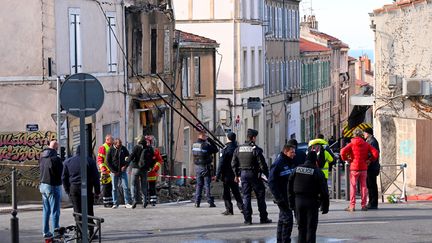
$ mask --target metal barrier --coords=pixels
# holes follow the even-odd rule
[[[406,175],[405,171],[407,167],[407,163],[401,163],[403,164],[387,165],[381,165],[380,172],[380,178],[381,192],[382,202],[384,202],[384,196],[385,194],[392,185],[394,185],[398,190],[401,194],[400,200],[401,199],[407,201],[406,188]],[[391,177],[390,173],[384,171],[384,168],[388,167],[386,168],[396,167],[396,176]],[[396,181],[401,174],[403,183],[402,188],[399,187],[396,183]],[[391,180],[390,181],[387,186],[383,186],[383,176],[387,179]]]
[[[94,230],[91,236],[90,234],[89,237],[88,241],[89,243],[93,241],[95,238],[96,234],[98,235],[98,239],[99,243],[101,242],[101,225],[104,221],[104,219],[102,218],[89,215],[88,216],[88,220],[93,220],[93,223],[89,222],[88,225],[89,227],[93,227],[95,229]],[[81,238],[82,236],[81,231],[82,233],[82,214],[80,213],[75,213],[74,211],[73,215],[75,219],[75,221],[77,225],[77,230],[78,238]]]
[[[331,175],[332,175],[331,180],[331,194],[333,199],[341,199],[342,195],[341,194],[341,167],[343,166],[340,160],[338,158],[335,164],[332,168]]]

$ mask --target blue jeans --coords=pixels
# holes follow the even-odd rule
[[[61,195],[61,186],[54,186],[47,184],[41,183],[39,187],[40,191],[42,195],[43,211],[43,230],[42,232],[44,237],[48,237],[53,235],[50,229],[49,220],[52,213],[52,223],[53,229],[59,228],[60,209]]]
[[[143,196],[143,204],[145,204],[148,200],[148,190],[147,175],[147,171],[145,171],[141,169],[136,168],[132,168],[131,179],[131,187],[133,202],[138,203],[140,199],[140,190]]]
[[[214,203],[214,199],[211,195],[211,174],[207,167],[197,166],[195,167],[196,173],[196,183],[197,181],[196,188],[196,195],[195,202],[196,204],[200,204],[202,196],[202,192],[204,186],[206,194],[207,202],[210,203]]]
[[[113,203],[114,205],[118,205],[118,198],[117,191],[118,187],[119,179],[121,179],[122,187],[123,188],[125,204],[130,204],[131,202],[130,190],[129,189],[127,173],[125,172],[119,172],[119,173],[117,176],[112,173],[111,172],[112,184],[112,189]]]

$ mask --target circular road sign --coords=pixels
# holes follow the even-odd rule
[[[104,101],[104,91],[102,86],[100,82],[93,76],[89,74],[85,73],[79,73],[71,75],[67,78],[61,87],[60,92],[60,102],[62,107],[68,112],[74,116],[79,117],[81,113],[86,117],[95,114],[101,107]]]

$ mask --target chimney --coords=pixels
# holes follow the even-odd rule
[[[311,29],[318,30],[318,21],[316,19],[315,15],[310,15],[306,16],[306,14],[303,18],[303,23],[302,21],[301,26],[306,26]]]

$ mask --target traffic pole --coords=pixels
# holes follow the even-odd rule
[[[16,171],[15,167],[12,167],[11,183],[12,191],[12,211],[11,213],[12,217],[10,221],[11,231],[11,242],[14,243],[19,243],[19,220],[17,216],[17,209],[16,190]]]

